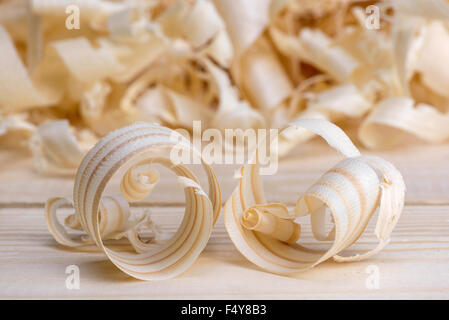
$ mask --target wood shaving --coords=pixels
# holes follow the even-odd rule
[[[206,245],[221,208],[221,195],[217,179],[211,167],[202,160],[209,184],[209,196],[202,188],[195,174],[185,165],[172,163],[169,156],[171,149],[175,146],[184,148],[190,152],[198,154],[189,141],[173,130],[158,125],[146,123],[138,123],[113,132],[105,137],[93,148],[85,156],[77,172],[73,194],[73,205],[71,199],[61,198],[49,199],[46,205],[46,217],[49,231],[60,244],[70,247],[83,247],[95,244],[122,271],[136,278],[144,280],[159,280],[173,277],[185,271],[196,259]],[[186,211],[178,230],[173,236],[165,241],[157,241],[157,232],[153,234],[153,239],[142,240],[138,234],[139,229],[145,226],[155,228],[148,214],[137,216],[132,214],[128,203],[140,200],[148,195],[159,180],[158,170],[150,167],[157,164],[167,167],[177,175],[181,186],[185,189]],[[122,179],[119,195],[103,195],[106,186],[116,172],[123,166],[128,168]],[[134,249],[135,253],[117,251],[107,247],[105,241],[126,238]],[[66,218],[63,225],[57,220],[57,209],[64,205],[72,205],[76,212]],[[87,232],[81,237],[69,233],[70,230]],[[179,139],[173,139],[173,135],[177,135]],[[141,172],[134,172],[143,167]],[[144,168],[149,165],[149,169]]]
[[[295,208],[290,211],[282,204],[268,203],[265,197],[259,174],[260,165],[256,155],[255,163],[244,166],[241,170],[241,177],[238,185],[224,206],[225,225],[232,240],[240,252],[253,263],[268,271],[281,274],[287,274],[307,270],[332,257],[339,262],[345,262],[363,260],[377,253],[388,243],[391,232],[398,221],[403,208],[405,187],[401,174],[388,162],[377,157],[363,156],[343,132],[339,128],[324,120],[318,119],[305,119],[290,123],[281,131],[280,136],[287,130],[305,129],[322,137],[334,148],[347,157],[326,173],[297,200]],[[380,242],[376,247],[364,253],[352,256],[338,255],[356,241],[364,231],[368,222],[376,212],[378,216],[375,233]],[[313,235],[319,241],[333,241],[328,250],[315,250],[300,245],[300,226],[294,219],[310,215]],[[333,218],[333,228],[327,233],[325,219],[328,214]]]

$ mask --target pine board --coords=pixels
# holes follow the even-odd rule
[[[100,253],[67,250],[56,244],[47,231],[41,208],[5,208],[0,210],[0,298],[82,298],[195,299],[225,298],[234,299],[302,299],[329,298],[336,299],[359,298],[367,299],[438,298],[449,298],[449,206],[432,206],[407,206],[388,247],[378,255],[367,261],[344,264],[328,261],[309,271],[288,277],[267,273],[247,261],[235,248],[226,233],[222,219],[218,221],[209,243],[200,257],[188,271],[171,280],[146,282],[133,279],[121,272]],[[179,217],[183,212],[181,208],[151,207],[153,216],[165,232],[172,232],[176,229]],[[80,272],[80,290],[68,290],[65,285],[67,275],[65,271],[68,265],[78,265]],[[353,253],[370,248],[376,244],[371,223],[364,236],[346,252]],[[379,289],[367,287],[370,268],[379,270]],[[313,242],[311,232],[307,229],[302,236],[303,243],[308,246]]]
[[[393,162],[403,174],[407,185],[406,208],[393,235],[391,244],[382,252],[367,261],[345,264],[328,261],[309,271],[288,277],[270,274],[251,264],[236,250],[226,233],[221,217],[204,252],[189,270],[175,279],[153,282],[144,282],[132,279],[121,272],[100,253],[68,250],[56,244],[46,229],[42,206],[49,197],[72,194],[73,177],[43,176],[33,172],[30,160],[0,151],[0,298],[92,298],[199,299],[203,298],[256,299],[340,299],[449,298],[449,144],[436,146],[432,145],[410,146],[390,151],[372,152]],[[281,162],[278,175],[264,177],[267,197],[270,201],[282,201],[290,205],[317,178],[341,158],[323,143],[315,141],[302,147],[293,155]],[[173,232],[183,212],[183,194],[173,190],[174,177],[164,177],[151,197],[131,209],[138,211],[149,209],[165,232]],[[231,167],[216,166],[225,199],[233,191],[236,181],[232,176],[237,166]],[[370,248],[376,244],[373,221],[364,235],[357,244],[348,249],[349,253]],[[66,267],[73,264],[80,268],[80,290],[66,289]],[[371,267],[379,271],[379,288],[370,289],[366,284]],[[305,230],[301,239],[306,245],[314,243],[310,231]],[[69,213],[70,209],[63,209],[63,214]]]

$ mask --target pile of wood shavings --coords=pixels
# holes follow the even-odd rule
[[[74,172],[86,152],[103,136],[113,130],[138,121],[157,122],[169,127],[191,130],[193,120],[201,120],[204,128],[249,128],[282,127],[289,122],[306,118],[325,119],[343,126],[349,118],[358,122],[357,139],[368,148],[380,148],[399,143],[409,135],[434,143],[449,139],[449,27],[449,0],[433,0],[350,1],[346,0],[294,1],[284,0],[144,1],[58,0],[8,0],[0,3],[0,148],[31,149],[38,171]],[[302,133],[283,136],[280,145],[282,154],[286,155],[295,145],[314,136]],[[379,29],[373,30],[366,24],[371,17],[365,9],[374,4],[380,11]],[[65,12],[70,4],[79,9],[79,30],[72,11]]]

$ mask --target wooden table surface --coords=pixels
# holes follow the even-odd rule
[[[32,170],[31,159],[0,151],[0,298],[91,298],[206,299],[210,298],[297,299],[329,298],[334,299],[360,298],[364,299],[439,298],[449,299],[449,144],[441,145],[407,145],[390,151],[364,152],[379,155],[393,162],[403,174],[407,187],[405,210],[393,234],[391,243],[381,253],[366,261],[351,263],[326,262],[309,271],[289,277],[276,275],[265,272],[249,262],[235,249],[226,232],[221,216],[203,253],[188,271],[174,279],[162,281],[146,282],[133,279],[121,272],[100,253],[65,249],[56,243],[46,228],[43,209],[46,198],[71,195],[74,177],[61,177],[37,174]],[[282,161],[277,175],[264,177],[266,194],[270,201],[279,201],[292,206],[298,196],[318,177],[336,163],[341,158],[321,141],[316,140],[302,146],[290,157]],[[174,177],[164,177],[148,200],[132,208],[136,211],[150,209],[156,222],[167,233],[174,232],[184,209],[182,190],[173,190]],[[216,166],[225,201],[237,183],[233,177],[234,167]],[[373,247],[377,243],[373,232],[375,221],[371,222],[365,234],[347,252],[352,252]],[[66,268],[70,265],[77,265],[80,271],[80,289],[66,289]],[[306,230],[301,238],[305,245],[313,243],[311,232]],[[62,209],[62,214],[69,214],[71,209]]]

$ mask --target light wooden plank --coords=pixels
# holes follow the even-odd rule
[[[391,150],[377,151],[361,150],[365,154],[378,155],[394,163],[402,173],[407,186],[406,202],[410,204],[449,204],[449,143],[441,145],[408,145]],[[266,194],[269,201],[279,201],[288,204],[293,204],[301,193],[305,191],[318,177],[339,161],[341,157],[332,150],[323,142],[317,139],[311,142],[298,147],[294,153],[280,162],[277,175],[264,177]],[[73,185],[73,177],[68,177],[41,175],[33,172],[31,159],[25,157],[17,158],[12,153],[0,152],[0,203],[13,205],[28,204],[43,204],[49,197],[60,196],[71,196]],[[149,198],[145,199],[145,203],[151,202],[157,204],[179,204],[184,202],[182,190],[176,186],[175,176],[164,176]],[[239,165],[229,166],[219,165],[215,167],[223,194],[223,198],[227,199],[235,187],[237,182],[233,175]],[[111,192],[118,193],[118,183],[112,184]],[[204,182],[204,175],[199,175]]]
[[[67,250],[56,244],[46,229],[42,208],[0,208],[0,298],[148,298],[152,299],[181,298],[199,299],[204,298],[269,298],[277,299],[348,298],[383,299],[398,298],[449,298],[449,206],[407,206],[403,215],[393,235],[391,244],[378,255],[367,261],[345,264],[339,264],[332,261],[326,262],[309,271],[289,277],[270,274],[253,265],[240,255],[228,237],[221,217],[205,250],[195,264],[185,273],[174,279],[158,282],[144,282],[132,279],[121,272],[101,254]],[[174,232],[182,212],[182,208],[151,207],[153,218],[167,232]],[[80,267],[81,290],[69,290],[65,288],[66,267],[72,263]],[[372,247],[376,242],[373,232],[374,226],[373,220],[363,237],[348,252],[355,252]],[[379,269],[379,289],[368,289],[366,285],[369,265]],[[313,242],[310,230],[306,228],[301,239],[307,246]],[[63,214],[69,213],[70,209],[63,209]],[[132,208],[138,212],[146,208]]]

